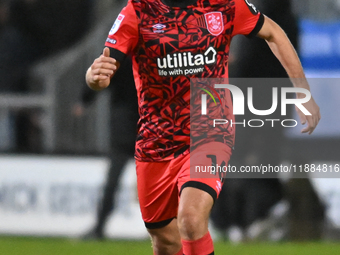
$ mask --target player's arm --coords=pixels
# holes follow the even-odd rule
[[[111,57],[110,56],[110,49],[107,47],[105,47],[101,56],[94,60],[92,64],[88,69],[86,73],[86,82],[89,87],[94,90],[101,90],[109,86],[111,78],[112,78],[115,73],[118,69],[120,64],[117,60]]]
[[[278,59],[284,68],[291,79],[295,87],[303,88],[310,91],[310,88],[304,73],[303,68],[296,52],[290,41],[284,32],[279,25],[269,18],[265,16],[264,24],[261,29],[257,35],[261,38],[265,39],[273,53]],[[312,114],[310,115],[304,115],[298,108],[297,110],[302,124],[308,123],[307,127],[302,130],[303,133],[307,133],[311,134],[316,127],[321,117],[318,105],[317,105],[312,97],[308,102],[304,104],[305,108]],[[297,93],[297,98],[304,98],[306,95]]]
[[[129,0],[126,6],[122,10],[115,21],[110,31],[107,39],[105,43],[105,47],[101,56],[94,60],[93,64],[89,68],[86,73],[86,82],[91,89],[96,90],[101,90],[109,86],[111,79],[118,69],[120,65],[124,60],[126,56],[133,52],[139,40],[139,33],[137,17],[132,2]]]

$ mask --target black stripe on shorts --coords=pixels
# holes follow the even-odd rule
[[[211,195],[214,201],[215,202],[217,198],[217,193],[213,188],[208,185],[207,184],[196,181],[187,181],[189,182],[184,183],[181,188],[180,194],[181,194],[183,189],[187,187],[191,187],[199,189],[204,191]]]
[[[151,229],[156,229],[164,227],[168,225],[174,218],[170,218],[172,219],[168,219],[163,221],[152,223],[144,222],[146,228]]]

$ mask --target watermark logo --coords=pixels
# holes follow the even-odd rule
[[[281,116],[287,116],[287,109],[288,105],[292,105],[301,110],[302,113],[306,115],[311,115],[311,113],[305,108],[303,104],[308,102],[311,98],[311,94],[309,90],[301,88],[289,87],[272,87],[271,98],[268,98],[272,103],[270,108],[266,109],[256,109],[254,105],[253,87],[247,87],[247,95],[245,96],[242,90],[235,85],[229,84],[216,84],[212,86],[205,85],[210,89],[209,90],[201,87],[197,88],[204,92],[201,95],[201,115],[209,115],[207,96],[209,95],[217,107],[217,101],[214,97],[218,98],[221,107],[223,107],[221,99],[217,90],[224,89],[230,90],[233,100],[232,104],[233,110],[233,115],[245,115],[245,107],[247,106],[249,111],[256,116],[268,116],[274,113],[278,108],[280,100]],[[220,125],[231,124],[231,126],[236,125],[240,125],[252,127],[261,127],[265,125],[265,123],[270,123],[273,128],[276,122],[280,122],[283,127],[296,127],[299,123],[293,119],[256,119],[244,120],[241,122],[236,122],[230,119],[219,119],[213,118],[213,127]],[[304,94],[305,98],[289,98],[288,95],[294,93]],[[281,96],[279,96],[279,88],[280,92]]]
[[[293,88],[281,88],[281,115],[287,115],[287,105],[291,104],[294,105],[302,111],[306,115],[312,115],[303,105],[303,103],[307,103],[311,98],[311,93],[307,89],[299,88]],[[215,84],[214,87],[216,89],[229,89],[233,97],[233,115],[244,115],[245,111],[245,97],[241,89],[234,85],[226,84]],[[265,110],[261,110],[255,109],[253,102],[253,88],[249,87],[248,89],[247,104],[250,111],[252,113],[259,116],[264,116],[269,115],[275,112],[278,106],[278,88],[273,87],[272,94],[272,105],[270,109]],[[206,95],[203,94],[201,103],[202,115],[207,115],[207,104]],[[288,93],[301,93],[306,95],[305,98],[297,98],[291,99],[286,97]],[[201,88],[200,89],[208,93],[212,97],[210,92]]]
[[[202,94],[201,97],[201,107],[202,115],[206,115],[207,113],[207,95],[208,94],[212,99],[217,107],[217,103],[216,100],[213,95],[209,90],[202,88],[198,88],[201,90],[205,92],[208,93],[206,94]],[[215,95],[218,99],[221,106],[222,106],[222,102],[220,97],[217,91],[212,87],[208,85],[206,85]]]

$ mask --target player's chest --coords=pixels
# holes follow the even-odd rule
[[[228,8],[221,6],[220,8],[214,7],[216,8],[202,9],[198,8],[172,9],[162,12],[150,10],[149,11],[145,10],[140,14],[140,19],[139,27],[140,39],[144,44],[149,45],[168,43],[173,44],[174,47],[185,48],[189,48],[191,44],[196,46],[204,41],[218,40],[222,37],[229,37],[232,33],[233,25],[233,12]]]

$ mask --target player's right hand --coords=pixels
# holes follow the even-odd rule
[[[321,118],[320,110],[319,107],[314,100],[313,97],[308,101],[308,102],[303,104],[306,109],[312,114],[310,115],[304,115],[301,110],[296,107],[297,112],[301,121],[302,125],[305,125],[307,122],[307,127],[303,128],[301,132],[304,133],[312,134],[314,130],[318,124]]]
[[[110,49],[107,47],[105,47],[101,56],[94,60],[93,64],[91,65],[86,74],[86,81],[89,87],[95,90],[100,90],[105,88],[109,86],[112,77],[118,69],[119,67],[119,62],[115,60],[116,59],[110,57]]]

